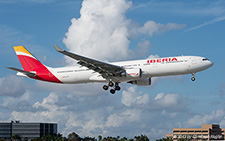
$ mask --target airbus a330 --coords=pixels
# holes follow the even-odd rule
[[[166,57],[162,58],[148,59],[129,61],[107,63],[86,57],[73,53],[64,50],[55,45],[54,44],[55,49],[59,52],[76,60],[80,66],[55,68],[49,67],[43,64],[39,61],[27,50],[22,46],[15,46],[14,49],[22,65],[23,69],[19,69],[11,67],[7,67],[7,68],[18,72],[17,75],[31,78],[39,80],[57,83],[68,84],[91,83],[99,82],[106,83],[103,87],[104,90],[108,90],[110,87],[110,92],[113,94],[122,88],[118,85],[122,82],[130,83],[136,85],[147,86],[151,85],[151,78],[155,77],[177,75],[192,74],[191,80],[195,82],[195,73],[205,70],[213,66],[213,62],[204,57],[194,56],[188,56]]]

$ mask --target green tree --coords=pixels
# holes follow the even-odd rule
[[[63,139],[62,134],[59,133],[57,134],[52,135],[48,134],[44,135],[41,139],[43,141],[62,141],[62,140],[66,141],[66,138],[64,138]]]
[[[81,141],[81,139],[78,134],[77,135],[74,131],[72,134],[71,132],[68,136],[68,141]]]
[[[53,134],[54,140],[55,141],[66,141],[66,138],[61,136],[63,135],[59,133],[54,135]]]
[[[98,141],[94,138],[90,137],[83,137],[85,138],[81,140],[85,141]]]
[[[188,141],[188,139],[186,138],[182,138],[178,139],[178,141]]]
[[[120,141],[125,141],[129,140],[125,137],[124,136],[121,140],[120,138]]]
[[[21,140],[21,137],[17,134],[15,134],[10,138],[14,141]]]
[[[102,141],[102,136],[100,134],[98,137],[98,141]]]
[[[173,141],[173,139],[171,138],[164,138],[160,139],[155,140],[157,141]]]
[[[48,134],[44,135],[41,139],[43,141],[54,141],[54,137],[52,135]]]
[[[31,139],[31,141],[40,141],[42,140],[38,137],[34,137],[36,138]]]
[[[67,138],[66,137],[62,137],[62,140],[60,141],[67,141]]]
[[[142,133],[140,136],[136,136],[134,137],[135,141],[149,141],[149,139],[146,135],[142,135]]]
[[[28,139],[29,138],[25,137],[24,136],[23,141],[28,141]]]

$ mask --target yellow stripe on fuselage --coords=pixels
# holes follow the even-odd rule
[[[23,46],[14,46],[15,53],[16,52],[22,52],[30,55],[33,56],[33,55],[26,50]]]

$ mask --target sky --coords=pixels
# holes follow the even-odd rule
[[[218,124],[225,129],[225,77],[224,73],[225,65],[224,61],[225,43],[225,1],[221,0],[209,1],[203,0],[177,1],[164,0],[160,1],[150,0],[134,0],[130,1],[124,0],[50,0],[0,0],[0,91],[0,121],[19,120],[23,122],[53,122],[58,123],[58,131],[65,136],[74,131],[81,136],[97,137],[98,135],[107,136],[116,136],[132,138],[137,135],[144,134],[153,140],[165,137],[165,134],[172,133],[172,128],[200,128],[202,124]],[[16,73],[4,67],[11,67],[22,68],[12,46],[23,45],[43,63],[48,66],[53,67],[70,66],[77,65],[75,60],[70,59],[55,51],[53,44],[55,44],[66,50],[99,60],[108,62],[141,59],[158,56],[163,57],[183,55],[192,55],[208,57],[215,64],[210,69],[197,73],[195,82],[191,82],[191,75],[152,78],[152,86],[137,86],[125,83],[121,84],[122,90],[114,95],[102,90],[103,84],[99,83],[93,84],[63,85],[44,82],[16,76]]]

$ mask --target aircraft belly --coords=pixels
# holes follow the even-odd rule
[[[107,82],[107,80],[100,75],[101,74],[96,73],[95,74],[90,77],[89,76],[89,81],[92,82]]]
[[[89,78],[91,75],[91,73],[85,72],[81,72],[77,73],[71,73],[67,75],[61,77],[63,78],[61,79],[63,83],[73,83],[75,84],[78,83],[76,84],[81,83],[87,83],[89,82]]]
[[[65,83],[72,84],[85,83],[89,82],[89,78],[92,74],[92,72],[91,71],[81,70],[80,70],[76,68],[67,68],[65,69],[59,68],[57,69],[52,69],[53,74],[58,78],[61,82],[67,84]]]

